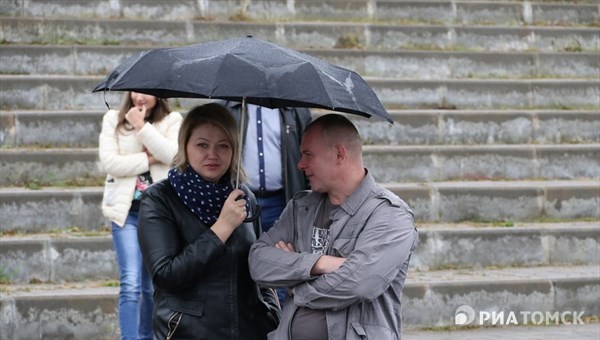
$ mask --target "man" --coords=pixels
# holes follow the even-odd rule
[[[389,191],[378,185],[363,164],[361,139],[354,125],[342,115],[330,114],[316,119],[305,130],[301,144],[302,156],[298,166],[308,177],[312,191],[298,192],[288,204],[274,227],[260,237],[251,248],[249,258],[251,275],[255,281],[264,286],[291,288],[278,329],[269,335],[272,339],[312,339],[400,339],[401,324],[400,299],[409,264],[409,260],[418,240],[412,212],[405,202]]]
[[[263,231],[269,230],[280,215],[288,201],[296,191],[307,189],[308,185],[304,174],[295,167],[300,159],[299,145],[302,137],[302,132],[311,120],[311,111],[307,108],[291,108],[271,109],[250,104],[248,106],[247,118],[242,128],[244,133],[243,158],[243,164],[249,179],[248,186],[253,192],[262,210],[260,218]],[[238,122],[240,122],[241,102],[220,102],[229,109]]]

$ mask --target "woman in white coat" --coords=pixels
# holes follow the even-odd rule
[[[138,212],[142,191],[154,182],[165,178],[178,148],[177,138],[182,119],[181,113],[171,112],[166,99],[162,99],[140,93],[130,92],[125,95],[120,111],[110,110],[104,115],[99,141],[99,157],[101,165],[107,174],[102,205],[103,215],[111,221],[113,240],[120,272],[119,317],[121,339],[152,339],[152,319],[153,299],[152,279],[143,264],[137,236]]]

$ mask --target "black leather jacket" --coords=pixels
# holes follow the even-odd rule
[[[258,298],[258,288],[249,275],[248,256],[250,246],[256,239],[254,223],[245,223],[236,229],[225,244],[185,206],[173,189],[169,181],[165,179],[156,183],[145,190],[140,209],[138,232],[138,237],[144,261],[152,276],[155,290],[154,297],[155,302],[153,318],[155,338],[164,340],[171,329],[175,329],[172,339],[265,339],[267,330],[261,326],[265,323],[266,313]]]
[[[304,130],[311,120],[311,111],[307,108],[285,107],[287,108],[279,108],[281,120],[281,143],[282,157],[281,161],[283,172],[282,177],[284,181],[286,197],[286,201],[290,199],[296,191],[309,189],[308,182],[303,172],[297,169],[297,165],[301,158],[300,146],[302,135]],[[227,107],[238,122],[240,122],[241,103],[230,101],[219,101],[217,102]],[[244,137],[247,130],[247,119],[244,128]]]

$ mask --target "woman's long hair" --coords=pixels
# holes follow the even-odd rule
[[[118,136],[120,131],[127,132],[134,130],[133,126],[126,120],[125,116],[130,109],[135,106],[131,97],[131,92],[127,92],[123,97],[122,104],[119,110],[118,121],[115,129]],[[150,114],[146,117],[146,121],[153,123],[159,122],[167,116],[171,111],[167,99],[155,97],[156,99],[156,105],[150,110]]]
[[[236,121],[227,108],[217,103],[210,103],[204,105],[193,107],[187,114],[183,121],[179,131],[178,140],[178,150],[173,162],[173,167],[182,173],[189,163],[186,150],[189,140],[194,129],[205,124],[212,124],[222,129],[225,133],[232,147],[232,158],[228,172],[226,174],[230,175],[231,184],[235,187],[235,183],[238,173],[238,165],[240,165],[240,154],[241,150],[238,125]],[[239,178],[241,183],[245,183],[247,178],[244,169],[240,166],[239,169]]]

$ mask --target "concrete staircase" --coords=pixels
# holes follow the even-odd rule
[[[483,312],[583,311],[586,322],[600,313],[600,8],[596,2],[338,0],[316,1],[265,0],[237,1],[196,0],[148,1],[130,0],[0,1],[0,204],[0,335],[1,339],[66,338],[110,339],[116,336],[117,267],[107,223],[100,212],[103,174],[98,168],[97,139],[106,102],[116,109],[122,94],[90,94],[92,87],[126,57],[141,50],[251,35],[300,50],[359,72],[367,79],[396,121],[392,126],[381,120],[351,116],[365,140],[365,161],[378,182],[391,189],[411,205],[417,217],[422,242],[413,257],[403,299],[403,316],[406,328],[413,332],[423,328],[454,327],[456,309],[463,304]],[[183,112],[202,100],[172,99],[171,104]]]

